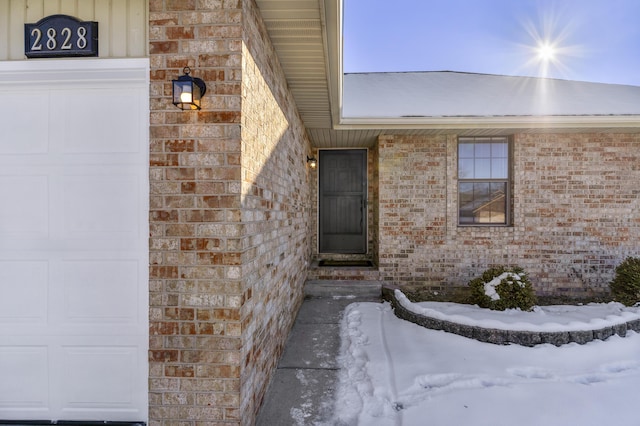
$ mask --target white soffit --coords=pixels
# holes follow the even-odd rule
[[[331,128],[329,92],[329,87],[327,79],[327,64],[325,58],[325,37],[321,0],[256,0],[271,40],[277,53],[279,61],[285,73],[289,87],[293,95],[302,118],[307,128]]]

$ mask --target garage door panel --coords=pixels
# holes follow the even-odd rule
[[[8,237],[12,236],[46,238],[48,234],[48,210],[49,182],[47,176],[39,175],[23,175],[19,176],[0,176],[0,222],[0,236]]]
[[[102,61],[103,59],[0,62],[0,123],[5,130],[0,140],[0,419],[33,420],[147,421],[148,339],[148,59]]]
[[[0,127],[3,133],[0,139],[0,154],[31,154],[44,153],[48,152],[49,130],[49,93],[29,92],[11,92],[2,95],[2,102],[0,102]],[[19,114],[15,111],[28,111],[28,114]]]
[[[38,323],[43,324],[47,322],[49,266],[47,261],[0,261],[0,295],[11,295],[11,297],[0,297],[0,322],[4,325],[12,323]]]
[[[64,374],[63,379],[66,383],[65,390],[61,396],[63,409],[92,408],[98,407],[116,409],[130,408],[135,400],[134,390],[130,379],[137,370],[138,351],[135,346],[106,347],[102,346],[66,346],[61,348],[62,356],[62,370]],[[104,371],[109,371],[108,375],[104,375]]]
[[[140,121],[147,119],[140,114],[141,97],[147,95],[139,88],[129,88],[109,87],[111,88],[56,93],[56,106],[52,111],[52,145],[61,152],[67,154],[90,153],[140,153],[139,139],[140,135]],[[100,98],[101,102],[96,104],[95,100]]]
[[[11,386],[0,385],[0,413],[15,411],[29,412],[47,410],[49,402],[48,357],[48,346],[0,346],[0,377],[4,378],[2,382]]]
[[[99,238],[112,238],[119,233],[137,237],[140,213],[138,209],[139,185],[137,176],[97,176],[88,175],[64,176],[61,183],[62,187],[62,210],[61,214],[64,219],[64,234],[70,237]]]
[[[62,263],[64,294],[64,305],[63,322],[88,322],[127,323],[136,322],[139,316],[139,302],[137,290],[139,263],[135,261],[66,261]]]

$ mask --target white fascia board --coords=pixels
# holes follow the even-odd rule
[[[136,83],[148,82],[150,65],[148,58],[121,58],[117,59],[44,59],[17,61],[0,61],[0,85],[13,85],[17,83],[26,84],[32,86],[41,84],[62,83],[73,83],[93,81],[115,81]]]
[[[488,117],[414,117],[392,118],[342,118],[339,124],[333,127],[338,130],[395,129],[475,129],[481,128],[510,129],[553,129],[576,128],[592,129],[597,128],[637,128],[640,132],[640,115],[630,115],[626,116],[574,116]]]
[[[329,87],[330,109],[330,114],[333,125],[339,124],[342,118],[343,90],[343,80],[344,76],[343,67],[343,0],[320,0],[321,12],[321,19],[323,23],[325,32],[325,38],[328,87]]]

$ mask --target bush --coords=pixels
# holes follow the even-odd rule
[[[616,269],[615,272],[616,274],[614,278],[610,283],[610,289],[615,300],[627,306],[631,306],[634,305],[640,301],[640,258],[627,257]]]
[[[516,267],[511,268],[505,267],[497,267],[486,270],[481,277],[475,279],[469,282],[471,289],[471,299],[472,303],[484,308],[488,308],[494,310],[501,310],[518,308],[525,311],[529,311],[536,305],[537,301],[533,288],[522,268]]]

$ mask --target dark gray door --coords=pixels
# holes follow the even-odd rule
[[[367,150],[320,150],[319,155],[319,252],[324,253],[349,253],[353,254],[366,253],[367,246],[366,242],[367,228],[366,220],[367,162]]]

